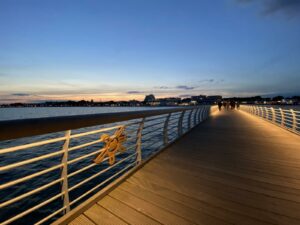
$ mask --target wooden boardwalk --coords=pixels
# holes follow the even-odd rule
[[[222,224],[252,225],[269,224],[292,225],[300,224],[300,137],[251,115],[238,111],[218,113],[194,129],[188,134],[157,156],[101,200],[71,222],[72,225],[106,224],[133,224],[137,225],[160,224],[182,225],[187,224]]]

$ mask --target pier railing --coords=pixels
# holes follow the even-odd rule
[[[0,121],[0,174],[1,178],[0,191],[1,195],[0,206],[0,223],[4,225],[12,223],[17,224],[47,224],[70,212],[75,207],[116,180],[123,177],[152,155],[176,140],[195,126],[207,118],[217,108],[209,106],[200,106],[196,107],[181,107],[165,109],[88,115],[5,121]]]
[[[277,108],[269,106],[251,105],[243,105],[242,104],[241,109],[247,112],[262,118],[265,120],[277,125],[283,128],[293,132],[297,134],[300,134],[300,111],[299,111],[292,109]]]

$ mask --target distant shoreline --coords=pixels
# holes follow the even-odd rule
[[[163,107],[161,108],[170,107],[178,107],[193,106],[191,105],[157,105],[153,106],[149,105],[133,106],[125,106],[127,105],[121,106],[108,106],[110,105],[104,106],[72,106],[68,105],[70,106],[0,106],[0,109],[7,108],[106,108],[126,108],[124,107],[140,108],[145,107],[150,108],[154,108]],[[267,106],[299,106],[300,108],[300,104],[258,104],[248,103],[244,105],[248,105]],[[207,104],[198,104],[199,106],[202,105],[209,105]],[[209,104],[212,105],[216,105],[214,104]]]
[[[300,96],[286,97],[280,96],[276,96],[272,98],[259,96],[247,97],[238,97],[224,98],[219,95],[205,96],[207,95],[200,95],[183,98],[176,97],[160,98],[155,98],[154,94],[145,95],[145,99],[142,101],[137,100],[121,101],[115,101],[95,102],[92,100],[88,101],[84,100],[76,101],[69,100],[63,101],[50,101],[31,103],[23,103],[19,102],[15,103],[0,104],[0,108],[7,108],[46,107],[173,107],[184,106],[207,105],[212,105],[222,101],[231,101],[238,102],[242,104],[269,105],[300,105]]]

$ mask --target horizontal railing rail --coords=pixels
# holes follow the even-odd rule
[[[197,107],[173,107],[175,108],[152,110],[147,110],[124,112],[109,113],[93,114],[81,115],[67,116],[51,117],[28,119],[14,120],[0,121],[0,141],[18,138],[44,134],[62,131],[66,131],[66,127],[71,130],[90,126],[106,124],[130,120],[136,119],[144,117],[150,117],[170,113],[180,112],[184,110],[190,109],[194,109]]]
[[[6,121],[0,122],[0,137],[1,141],[0,156],[0,174],[1,178],[0,189],[1,196],[0,205],[0,223],[4,225],[13,223],[20,224],[48,224],[68,213],[78,205],[118,178],[123,177],[152,155],[176,140],[195,126],[207,118],[213,112],[217,110],[215,106],[199,106],[195,107],[182,107],[166,109],[89,115]]]
[[[290,109],[278,108],[269,106],[253,105],[242,105],[241,108],[242,110],[257,116],[265,120],[281,127],[299,135],[300,135],[300,111],[294,109]]]

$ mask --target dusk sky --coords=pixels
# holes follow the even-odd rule
[[[95,101],[114,100],[143,99],[146,94],[152,93],[159,97],[200,95],[222,95],[226,97],[237,96],[270,95],[282,94],[287,95],[300,95],[300,0],[294,0],[155,0],[68,0],[0,0],[0,103],[52,100],[82,99]]]

